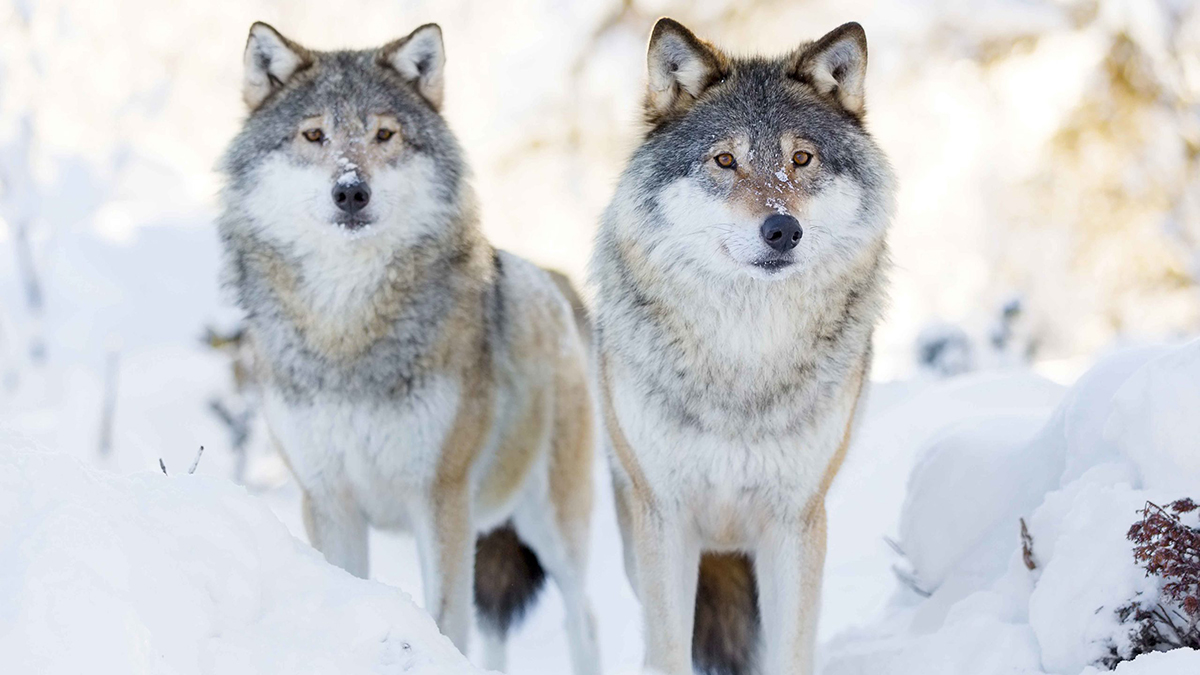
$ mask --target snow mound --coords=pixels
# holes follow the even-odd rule
[[[362,673],[463,674],[478,673],[404,592],[373,582],[360,580],[326,563],[316,552],[290,535],[268,508],[231,483],[203,476],[153,473],[119,476],[90,469],[69,456],[26,450],[0,449],[0,656],[0,671],[8,673],[220,673],[224,675],[292,673]]]
[[[1200,652],[1185,648],[1168,652],[1144,654],[1133,660],[1119,664],[1112,672],[1116,675],[1181,675],[1200,672]],[[1090,668],[1081,675],[1096,675],[1102,671]]]
[[[1127,532],[1147,502],[1166,504],[1182,497],[1200,498],[1200,416],[1200,340],[1177,347],[1142,348],[1110,355],[1080,379],[1050,416],[1032,409],[980,406],[972,417],[960,417],[930,436],[916,455],[899,523],[900,545],[908,565],[881,621],[833,639],[824,655],[823,675],[941,675],[1019,673],[1026,675],[1096,675],[1104,659],[1132,657],[1131,624],[1122,623],[1118,611],[1136,601],[1143,606],[1159,601],[1159,583],[1135,562]],[[1117,665],[1119,675],[1173,675],[1200,671],[1200,652],[1179,650],[1144,655]],[[1031,543],[1027,552],[1021,538],[1021,520],[1027,524]]]
[[[1122,455],[1137,465],[1142,487],[1177,491],[1200,490],[1200,453],[1196,444],[1200,436],[1200,350],[1199,340],[1184,348],[1167,353],[1152,361],[1131,376],[1113,396],[1114,409],[1105,427],[1105,436]]]
[[[949,575],[968,565],[978,567],[981,561],[997,573],[1004,572],[1011,548],[1008,541],[995,555],[981,555],[978,547],[997,537],[988,537],[995,525],[1007,526],[1010,536],[1019,517],[1038,505],[1047,489],[1054,487],[1036,479],[1047,472],[1038,465],[1054,461],[1029,448],[1029,442],[1046,422],[1047,415],[1036,412],[1001,412],[961,422],[933,440],[921,455],[910,477],[900,525],[900,544],[913,568],[915,579],[920,587],[931,589],[941,587]],[[960,508],[946,509],[946,503],[952,503]]]
[[[993,414],[1046,420],[1064,395],[1065,388],[1025,370],[972,373],[947,379],[872,386],[853,445],[827,499],[829,523],[828,558],[823,595],[831,600],[823,604],[820,628],[822,641],[875,619],[887,609],[889,593],[894,589],[894,578],[889,566],[894,556],[885,538],[895,539],[904,528],[901,516],[905,502],[914,496],[906,491],[904,477],[928,457],[928,449],[951,429],[962,428],[967,434],[971,422]],[[959,549],[971,543],[955,541],[946,543]],[[942,553],[930,551],[930,557],[942,557]]]
[[[1040,645],[1043,665],[1051,673],[1076,673],[1106,656],[1109,650],[1125,641],[1126,631],[1117,619],[1117,610],[1141,594],[1152,598],[1157,592],[1155,581],[1135,564],[1126,533],[1150,495],[1130,487],[1119,472],[1101,470],[1089,473],[1063,491],[1051,493],[1031,521],[1035,555],[1043,561],[1028,601],[1029,620]]]

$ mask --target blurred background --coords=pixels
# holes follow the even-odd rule
[[[626,1],[614,0],[247,2],[164,3],[141,0],[4,0],[0,7],[0,337],[7,386],[28,361],[80,355],[99,368],[107,350],[156,342],[217,320],[212,217],[218,181],[213,164],[244,116],[239,94],[242,49],[248,24],[264,19],[308,47],[325,48],[376,46],[430,20],[444,25],[448,54],[448,116],[470,158],[483,202],[485,229],[496,243],[581,279],[593,229],[637,133],[646,35],[655,18],[666,13],[734,52],[781,52],[851,19],[865,24],[870,42],[869,123],[900,176],[900,202],[892,239],[895,263],[892,307],[879,338],[877,377],[906,376],[932,352],[954,353],[941,367],[968,370],[996,357],[1031,359],[1059,377],[1071,377],[1080,360],[1115,342],[1194,331],[1200,318],[1200,10],[1189,0],[849,0]]]
[[[206,446],[199,472],[227,475],[265,497],[294,532],[301,532],[295,491],[268,445],[239,361],[238,315],[220,295],[214,218],[219,179],[212,167],[245,115],[240,98],[242,52],[250,22],[264,20],[307,47],[375,47],[432,20],[443,25],[448,57],[446,113],[472,164],[490,239],[582,283],[595,225],[638,135],[646,37],[657,16],[670,15],[732,52],[784,52],[851,19],[863,23],[869,39],[868,125],[895,165],[901,191],[891,239],[894,261],[891,308],[878,334],[874,377],[880,381],[931,380],[979,370],[1028,368],[1060,384],[1069,383],[1098,356],[1121,346],[1196,334],[1200,325],[1200,6],[1188,0],[807,0],[519,0],[514,2],[362,0],[327,2],[104,0],[0,0],[0,447],[29,444],[71,451],[118,471],[186,469]],[[410,590],[420,587],[408,540],[396,538],[372,542],[377,577]],[[596,540],[610,542],[590,584],[594,595],[617,593],[626,616],[634,600],[622,582],[610,513]],[[637,664],[637,624],[601,621],[605,652],[619,663]],[[523,650],[562,649],[556,622],[536,621]],[[859,619],[857,604],[821,624],[826,635]],[[863,588],[864,571],[844,566],[843,585]],[[863,594],[868,607],[887,589]],[[877,575],[891,584],[885,562]]]

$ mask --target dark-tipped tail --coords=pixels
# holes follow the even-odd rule
[[[520,622],[526,612],[533,604],[545,581],[545,572],[534,552],[521,541],[510,522],[477,539],[474,584],[476,609],[481,626],[494,635],[505,636],[510,627]]]
[[[760,624],[756,580],[750,559],[744,553],[722,554],[707,553],[702,556],[699,570],[693,638],[693,661],[696,671],[705,675],[748,675],[752,673],[759,640]]]

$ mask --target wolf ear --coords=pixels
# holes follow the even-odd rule
[[[273,91],[284,86],[295,74],[312,65],[313,56],[307,49],[286,38],[266,23],[256,22],[251,26],[244,54],[244,67],[243,98],[251,111],[257,109]]]
[[[646,115],[651,124],[670,114],[685,111],[710,86],[724,76],[728,68],[728,60],[718,49],[696,37],[693,33],[676,21],[665,17],[658,20],[651,34],[648,50],[648,88],[645,104]]]
[[[406,37],[389,43],[380,49],[378,59],[381,65],[392,68],[413,85],[421,96],[438,111],[443,103],[445,52],[440,26],[431,23],[419,27]]]
[[[790,70],[792,77],[813,87],[820,95],[825,96],[856,117],[860,117],[864,110],[864,85],[867,62],[867,45],[865,32],[860,24],[852,22],[840,26],[807,47],[800,49],[794,57]]]

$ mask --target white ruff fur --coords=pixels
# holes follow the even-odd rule
[[[793,435],[756,440],[735,440],[680,426],[616,367],[611,372],[614,411],[631,447],[654,450],[636,453],[643,473],[659,498],[668,503],[681,505],[693,520],[688,524],[704,549],[722,550],[754,548],[766,530],[768,514],[800,514],[812,497],[840,443],[854,400],[845,400],[819,422]]]
[[[353,498],[371,523],[381,527],[405,527],[408,520],[406,498],[416,498],[427,490],[435,476],[439,455],[458,408],[458,384],[444,377],[434,381],[405,405],[393,403],[374,404],[342,399],[318,399],[308,404],[287,403],[274,391],[268,390],[264,398],[264,411],[274,435],[287,452],[290,465],[299,482],[316,497]]]

